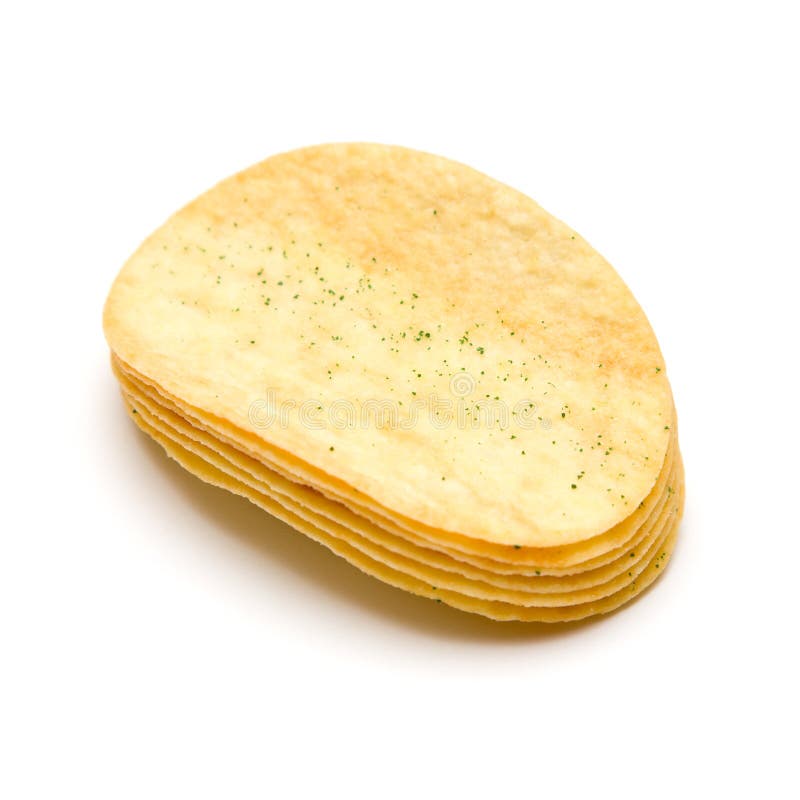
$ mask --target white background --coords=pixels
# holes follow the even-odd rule
[[[607,797],[744,796],[797,797],[798,643],[798,290],[800,202],[797,24],[792,3],[585,4],[265,4],[29,4],[1,12],[2,169],[3,521],[0,560],[0,795],[6,798],[347,797]],[[284,149],[333,140],[372,140],[413,146],[461,160],[524,191],[587,237],[628,281],[657,330],[677,398],[688,481],[687,511],[675,559],[655,589],[621,612],[592,624],[548,629],[491,623],[382,586],[244,502],[186,476],[127,421],[108,367],[100,313],[114,274],[140,241],[180,205],[234,171]]]

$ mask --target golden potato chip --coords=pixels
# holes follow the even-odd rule
[[[644,314],[618,275],[584,240],[523,195],[467,167],[416,151],[375,145],[327,145],[276,156],[216,186],[174,216],[144,243],[122,270],[106,303],[105,330],[112,349],[124,363],[192,406],[253,435],[268,448],[289,452],[306,467],[336,477],[343,489],[428,527],[498,544],[549,547],[592,538],[623,521],[649,493],[662,467],[672,424],[672,400],[659,348]],[[253,409],[262,401],[288,410],[287,424],[254,425]],[[388,407],[394,425],[358,424],[368,400]],[[508,427],[470,424],[480,414],[508,417]],[[322,430],[311,424],[313,403],[329,416]],[[446,425],[431,414],[433,405],[452,417]],[[329,418],[340,408],[344,426]]]

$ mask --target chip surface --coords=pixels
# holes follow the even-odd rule
[[[615,270],[579,236],[523,195],[461,164],[407,149],[379,145],[349,144],[313,147],[275,156],[223,182],[177,213],[142,245],[118,276],[106,305],[104,324],[110,346],[121,362],[185,403],[257,439],[267,451],[290,455],[308,474],[336,484],[344,500],[365,501],[419,528],[496,545],[545,548],[589,540],[624,522],[650,493],[661,473],[674,423],[672,399],[659,346],[643,312]]]

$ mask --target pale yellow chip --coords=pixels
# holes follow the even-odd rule
[[[470,541],[479,555],[498,555],[491,547],[551,548],[600,537],[626,524],[662,476],[675,417],[662,357],[646,317],[618,275],[584,240],[521,194],[463,165],[406,149],[374,145],[326,145],[277,156],[225,181],[179,212],[145,242],[120,273],[105,307],[105,330],[111,348],[129,370],[213,422],[215,433],[241,437],[258,458],[285,457],[319,486],[331,485],[342,499],[356,502],[450,547]],[[360,421],[367,401],[390,404],[398,424],[334,425],[333,408]],[[508,427],[466,424],[484,408],[509,415]],[[455,419],[447,426],[429,413],[436,399],[449,401]],[[327,423],[319,429],[295,412],[320,407]],[[287,421],[268,424],[262,412],[289,409]],[[613,548],[600,538],[599,556]]]

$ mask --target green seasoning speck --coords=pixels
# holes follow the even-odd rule
[[[330,446],[329,450],[332,451],[334,451],[334,446]]]
[[[514,545],[514,549],[518,550],[522,548],[521,547],[520,545]]]
[[[573,489],[573,490],[577,488],[577,485],[573,483],[572,485],[571,483],[571,489]]]

